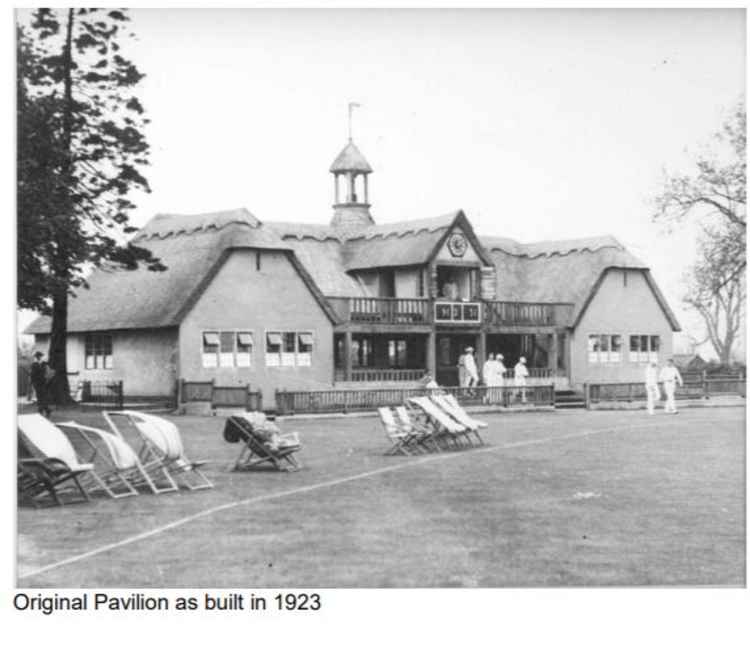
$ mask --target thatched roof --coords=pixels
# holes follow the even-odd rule
[[[330,172],[335,173],[353,172],[360,173],[371,173],[372,169],[369,163],[350,138],[349,141],[336,158],[330,168]]]
[[[82,289],[70,300],[68,328],[71,332],[177,326],[230,250],[245,248],[284,251],[331,319],[336,320],[325,297],[366,296],[360,282],[349,272],[387,266],[423,265],[430,260],[453,225],[461,227],[485,263],[497,266],[497,300],[575,303],[574,320],[580,317],[609,268],[641,269],[675,330],[680,328],[649,272],[647,266],[628,252],[616,239],[610,236],[562,241],[522,244],[507,238],[488,237],[478,238],[461,210],[439,216],[348,231],[326,225],[262,222],[244,208],[199,215],[157,215],[136,235],[134,242],[151,250],[169,269],[164,272],[151,272],[142,267],[132,270],[97,269],[89,279],[90,289]],[[41,317],[27,329],[27,333],[48,333],[49,318]]]

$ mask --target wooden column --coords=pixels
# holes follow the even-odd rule
[[[335,204],[339,204],[340,200],[339,183],[339,176],[338,174],[334,174],[335,190]]]
[[[431,374],[433,378],[436,378],[436,335],[434,330],[429,333],[427,337],[426,360],[426,366],[427,372]]]
[[[369,203],[368,179],[368,175],[364,174],[363,176],[364,180],[364,201],[365,203]]]
[[[344,381],[351,381],[352,373],[352,334],[350,330],[347,330],[344,335]]]
[[[481,331],[478,336],[476,360],[477,368],[480,375],[483,366],[486,359],[486,333],[483,331]]]
[[[349,195],[348,202],[351,203],[355,201],[356,194],[355,185],[355,173],[349,173]]]
[[[548,356],[549,363],[549,367],[553,370],[553,374],[556,375],[558,364],[558,336],[557,332],[553,332],[550,337],[551,337],[551,345],[550,352]]]

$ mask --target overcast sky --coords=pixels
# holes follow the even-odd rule
[[[679,278],[692,257],[690,234],[665,238],[651,222],[653,197],[658,191],[663,168],[680,171],[690,165],[691,153],[707,143],[731,108],[745,95],[745,22],[743,10],[653,10],[309,11],[183,10],[132,10],[132,26],[139,39],[126,50],[146,76],[139,95],[152,121],[148,137],[152,146],[151,195],[139,197],[135,223],[139,227],[157,212],[192,213],[245,206],[262,220],[328,223],[334,189],[328,167],[347,139],[347,103],[355,100],[354,139],[375,169],[370,181],[373,217],[383,223],[435,215],[462,207],[480,234],[502,235],[525,241],[613,234],[649,264],[682,321]]]

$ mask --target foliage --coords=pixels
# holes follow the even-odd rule
[[[670,230],[689,219],[698,219],[700,231],[697,257],[686,277],[687,292],[682,300],[702,316],[706,331],[705,341],[709,340],[723,363],[728,363],[744,317],[746,254],[746,118],[744,104],[740,102],[715,136],[715,147],[697,159],[694,174],[667,176],[662,193],[656,200],[655,222],[666,224]]]

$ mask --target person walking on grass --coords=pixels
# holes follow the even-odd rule
[[[472,394],[471,387],[476,387],[479,381],[478,370],[475,358],[473,354],[474,350],[473,347],[466,347],[466,352],[464,356],[464,365],[466,372],[466,385],[469,390],[468,393]]]
[[[676,385],[683,386],[683,381],[681,375],[675,365],[673,359],[669,359],[666,366],[662,369],[659,378],[662,381],[666,398],[664,412],[671,414],[677,414],[675,398]]]
[[[660,392],[658,384],[659,376],[657,363],[653,361],[647,365],[645,372],[645,383],[647,398],[647,406],[648,414],[653,415],[656,403],[660,400]]]

